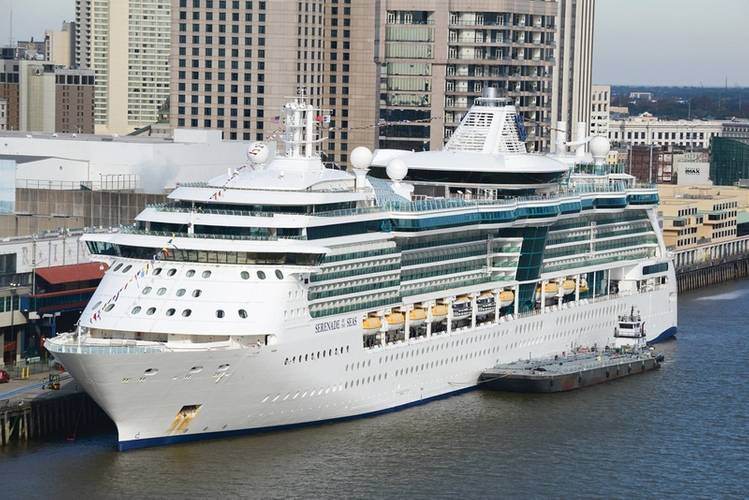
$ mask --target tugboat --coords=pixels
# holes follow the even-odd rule
[[[614,348],[621,348],[625,346],[636,347],[643,347],[646,343],[646,333],[644,327],[644,323],[638,310],[636,314],[633,306],[629,314],[620,315],[618,318],[618,325],[614,330]]]

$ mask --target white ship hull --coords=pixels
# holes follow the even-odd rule
[[[407,406],[476,387],[479,374],[494,364],[559,353],[576,346],[610,345],[618,315],[636,308],[645,320],[649,343],[669,337],[676,332],[676,293],[672,281],[652,292],[611,297],[607,300],[571,302],[560,308],[549,308],[545,313],[491,323],[371,349],[363,349],[359,327],[311,336],[308,341],[248,348],[106,354],[106,348],[95,348],[99,353],[78,351],[74,344],[54,354],[117,425],[120,450],[239,433],[363,416]],[[180,409],[190,405],[201,405],[192,419],[178,420]],[[285,360],[309,353],[315,353],[315,360],[289,362]],[[190,373],[196,367],[204,368],[198,373]],[[334,355],[318,356],[323,350]],[[229,365],[223,372],[218,367]]]

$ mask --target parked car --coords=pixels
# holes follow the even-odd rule
[[[10,379],[9,373],[5,370],[4,369],[0,369],[0,383],[7,383],[11,380]]]

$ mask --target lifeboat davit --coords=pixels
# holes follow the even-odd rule
[[[446,305],[442,304],[438,304],[433,306],[432,307],[432,322],[438,322],[444,320],[447,316],[448,309]]]
[[[576,284],[575,280],[568,279],[564,281],[562,286],[564,295],[568,295],[575,292]]]
[[[388,326],[388,330],[395,330],[403,327],[405,322],[405,316],[402,312],[394,311],[384,317]]]
[[[471,302],[469,297],[465,296],[460,296],[452,303],[453,313],[453,319],[464,319],[471,316]]]
[[[490,291],[484,291],[477,299],[477,316],[485,316],[490,314],[494,312],[495,308],[495,298],[494,294]]]
[[[514,303],[514,292],[512,291],[502,291],[499,296],[500,300],[500,307],[506,307]]]
[[[373,334],[379,332],[382,325],[380,318],[372,316],[374,317],[368,317],[363,320],[363,329],[365,334]]]
[[[409,312],[409,316],[410,326],[418,326],[424,324],[426,320],[426,309],[418,307]]]

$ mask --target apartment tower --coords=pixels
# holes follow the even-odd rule
[[[590,54],[578,55],[572,49],[591,51],[592,23],[585,24],[567,12],[587,4],[591,9],[580,12],[592,18],[593,0],[311,0],[301,1],[174,0],[172,9],[171,118],[172,126],[220,128],[228,140],[266,140],[278,126],[278,109],[300,87],[330,114],[328,141],[323,147],[327,159],[346,165],[350,148],[360,145],[420,150],[440,148],[485,86],[496,87],[523,112],[530,146],[540,151],[548,148],[551,127],[563,116],[587,98],[587,111],[566,119],[590,122]],[[573,70],[588,77],[587,82],[576,83]],[[573,86],[560,86],[558,82],[572,82]],[[562,106],[554,100],[570,100]]]
[[[76,0],[76,61],[79,67],[92,69],[96,74],[95,105],[95,127],[97,133],[126,134],[157,121],[160,109],[164,107],[169,96],[169,64],[171,17],[171,0]]]
[[[590,133],[592,102],[592,68],[595,9],[595,0],[558,0],[557,41],[556,67],[554,72],[552,106],[552,128],[557,128],[558,122],[566,122],[568,131],[573,131],[577,123],[582,122],[586,123],[586,132]]]

